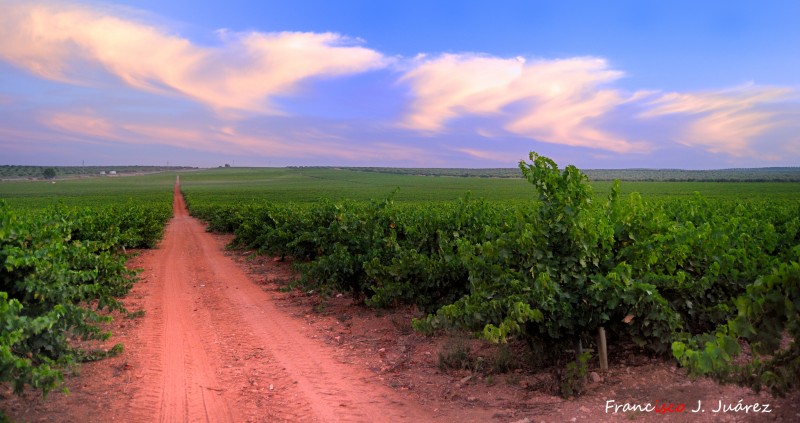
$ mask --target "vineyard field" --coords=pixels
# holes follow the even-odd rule
[[[205,196],[210,201],[225,202],[231,200],[255,199],[278,203],[292,202],[299,203],[315,202],[323,198],[338,200],[342,199],[363,201],[385,198],[398,189],[393,199],[398,202],[425,202],[456,201],[468,192],[474,197],[492,201],[501,200],[527,200],[535,197],[530,185],[523,178],[493,178],[403,175],[330,168],[220,168],[182,174],[182,186],[196,196]],[[691,197],[695,191],[707,198],[740,200],[745,199],[800,199],[800,183],[794,182],[646,182],[626,181],[621,184],[620,191],[623,196],[636,191],[646,198],[659,197]],[[611,191],[614,182],[600,181],[591,183],[595,195],[601,198],[606,197]]]
[[[524,201],[534,198],[530,185],[523,178],[502,178],[423,176],[371,172],[330,168],[219,168],[181,172],[183,187],[197,196],[207,197],[208,201],[225,203],[229,201],[260,200],[276,203],[312,203],[321,199],[366,201],[385,198],[397,190],[393,197],[395,202],[443,202],[456,201],[470,192],[472,197],[495,201]],[[71,205],[88,205],[126,202],[130,200],[169,199],[176,172],[166,172],[148,175],[117,177],[98,177],[54,181],[0,181],[0,198],[14,208],[37,208],[62,202]],[[691,197],[695,191],[707,198],[736,200],[751,199],[777,199],[800,200],[800,183],[792,182],[646,182],[626,181],[621,184],[620,191],[623,196],[636,191],[646,198]],[[605,198],[611,191],[612,181],[590,182],[597,198]]]
[[[125,203],[133,200],[140,203],[159,202],[171,203],[171,191],[176,176],[174,172],[144,175],[117,177],[98,177],[50,181],[8,181],[0,182],[0,199],[14,209],[40,209],[60,203],[71,206],[100,206],[114,204]]]
[[[797,357],[798,265],[800,254],[800,183],[784,182],[591,182],[575,167],[560,168],[547,158],[531,155],[532,163],[521,164],[522,178],[419,176],[330,168],[226,168],[180,172],[181,190],[191,214],[208,222],[210,230],[235,234],[233,246],[294,260],[300,277],[289,285],[325,294],[348,293],[356,302],[378,309],[409,304],[424,312],[413,324],[423,334],[459,327],[491,342],[523,340],[550,365],[564,362],[563,352],[580,340],[590,347],[598,326],[657,355],[672,357],[695,372],[782,394],[796,386]],[[3,335],[4,366],[23,370],[3,373],[21,389],[26,384],[45,391],[56,386],[61,377],[58,369],[73,362],[77,353],[66,344],[65,332],[98,338],[99,311],[117,306],[114,298],[128,290],[133,279],[122,267],[125,248],[154,247],[171,213],[174,172],[130,177],[1,182],[3,278],[2,314],[13,323]],[[734,360],[744,348],[759,354],[744,365]],[[567,379],[561,393],[569,396],[575,388]],[[42,331],[43,325],[58,329]]]
[[[519,164],[525,179],[429,177],[373,173],[334,169],[223,169],[186,175],[182,186],[190,213],[209,222],[210,230],[235,233],[234,245],[281,257],[294,257],[301,275],[297,286],[322,293],[349,293],[356,302],[379,308],[409,303],[430,314],[414,322],[415,329],[428,333],[457,326],[495,343],[522,338],[551,364],[564,360],[560,353],[580,340],[588,345],[599,326],[658,355],[671,355],[698,374],[707,374],[781,394],[796,386],[790,375],[798,369],[796,343],[780,348],[776,340],[785,332],[795,337],[800,298],[796,290],[800,252],[800,200],[797,183],[693,183],[657,182],[593,183],[575,167],[560,169],[552,160],[532,154],[532,163]],[[745,365],[733,364],[743,347],[761,354]],[[561,394],[571,395],[573,387],[567,382]]]

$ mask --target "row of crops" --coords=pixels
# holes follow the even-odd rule
[[[208,202],[208,196],[193,196],[191,187],[183,189],[191,213],[209,222],[211,230],[236,233],[234,244],[264,253],[295,258],[301,276],[298,285],[323,292],[350,292],[356,301],[377,308],[412,303],[428,314],[413,323],[423,333],[448,328],[465,328],[494,343],[520,338],[547,359],[553,360],[579,340],[591,345],[596,328],[604,327],[614,339],[631,341],[658,354],[671,355],[694,372],[782,394],[797,385],[800,372],[800,203],[796,200],[710,200],[697,195],[690,199],[644,198],[635,193],[623,197],[616,185],[607,198],[596,198],[584,174],[572,166],[562,170],[550,159],[531,153],[531,161],[519,165],[531,185],[531,200],[490,202],[466,197],[454,203],[395,203],[390,199],[369,202],[325,201],[315,204],[291,204],[257,201]]]
[[[107,311],[126,311],[117,298],[128,292],[134,281],[134,273],[126,268],[127,248],[152,248],[161,237],[166,223],[172,214],[171,202],[166,200],[151,203],[133,202],[85,207],[59,205],[42,208],[12,208],[0,201],[0,340],[0,382],[10,382],[18,394],[28,385],[45,393],[62,383],[64,370],[80,361],[105,354],[119,352],[121,346],[102,352],[83,351],[75,347],[75,340],[105,340],[110,335],[101,328],[109,319]]]

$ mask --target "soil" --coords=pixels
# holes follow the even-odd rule
[[[0,408],[15,422],[197,421],[222,422],[319,422],[473,421],[477,422],[654,421],[800,421],[800,392],[780,399],[734,386],[722,386],[706,379],[691,379],[671,361],[653,358],[635,348],[609,340],[611,370],[602,374],[592,361],[583,395],[568,399],[559,398],[554,371],[518,367],[499,373],[490,370],[498,365],[519,362],[525,350],[512,344],[506,351],[459,334],[426,338],[412,331],[410,321],[421,314],[410,307],[381,312],[357,306],[345,295],[322,299],[317,294],[284,289],[294,276],[289,262],[225,248],[231,236],[209,234],[202,223],[189,216],[176,185],[174,205],[175,214],[158,249],[137,252],[128,265],[141,271],[139,281],[123,302],[130,311],[143,310],[143,316],[131,319],[117,316],[108,327],[115,335],[97,348],[123,343],[125,352],[115,357],[83,364],[65,379],[69,393],[53,392],[46,398],[31,390],[17,398],[8,386],[0,386]],[[439,369],[439,356],[460,350],[470,352],[464,369]],[[663,413],[623,410],[622,405],[643,407],[647,404],[685,403],[683,413]],[[714,412],[722,403],[735,411]],[[756,402],[762,411],[767,403],[769,412],[754,412]]]

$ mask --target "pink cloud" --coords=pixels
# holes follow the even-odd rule
[[[82,114],[59,112],[51,115],[44,119],[44,123],[49,126],[55,128],[71,133],[86,135],[97,138],[114,139],[122,138],[115,131],[116,129],[112,123],[105,119],[90,112]]]
[[[764,135],[773,130],[790,126],[797,127],[796,120],[787,118],[770,106],[796,96],[792,89],[784,88],[771,88],[749,85],[726,90],[692,93],[670,93],[662,95],[649,103],[650,109],[640,115],[649,118],[676,114],[687,115],[692,118],[690,122],[680,133],[679,143],[689,146],[698,146],[714,153],[723,153],[736,157],[743,157],[751,155],[769,154],[755,147]]]
[[[501,107],[513,101],[515,96],[510,90],[510,85],[521,76],[525,62],[515,59],[504,59],[474,55],[463,55],[445,54],[438,58],[429,60],[424,57],[418,59],[418,65],[405,74],[401,80],[410,84],[415,96],[411,106],[411,111],[402,123],[403,126],[419,130],[437,132],[443,130],[447,121],[465,113],[478,114],[495,114],[500,112]]]
[[[51,143],[56,139],[98,145],[108,144],[159,145],[223,155],[246,155],[251,157],[311,159],[322,157],[354,161],[365,160],[384,161],[388,158],[393,161],[420,164],[434,162],[429,151],[423,148],[396,144],[389,141],[383,142],[359,143],[345,136],[303,126],[276,134],[265,135],[261,129],[241,129],[234,123],[213,119],[199,126],[196,119],[174,120],[167,124],[159,124],[144,122],[130,122],[89,111],[83,111],[78,113],[56,112],[43,115],[39,120],[50,132],[43,130],[23,134],[26,139],[39,139]],[[0,128],[0,137],[15,135]]]
[[[152,92],[179,94],[193,99],[220,111],[237,110],[280,113],[268,103],[271,97],[290,94],[302,82],[311,78],[342,76],[383,67],[388,62],[380,53],[354,44],[350,39],[334,33],[301,33],[297,32],[232,34],[220,31],[223,45],[219,47],[202,47],[160,28],[124,17],[119,13],[84,5],[42,2],[17,2],[5,7],[0,19],[0,58],[43,78],[82,84],[92,84],[85,71],[89,65],[99,67],[133,87]]]
[[[114,142],[141,145],[162,145],[221,153],[230,151],[229,146],[221,145],[217,139],[227,137],[223,130],[215,131],[213,127],[205,128],[199,128],[195,125],[182,125],[178,123],[169,126],[153,124],[124,122],[101,116],[91,110],[80,113],[57,112],[44,116],[41,120],[45,125],[65,135],[95,143]]]
[[[474,158],[506,164],[504,165],[516,165],[520,160],[525,159],[525,155],[521,154],[474,149],[468,148],[459,148],[455,150]]]
[[[400,80],[410,85],[414,96],[409,112],[401,122],[401,126],[425,132],[436,133],[446,131],[448,122],[463,116],[476,115],[495,117],[499,127],[508,132],[550,143],[593,148],[621,152],[642,151],[649,148],[643,143],[631,141],[602,130],[596,120],[629,100],[618,91],[601,87],[622,77],[622,73],[609,68],[605,61],[597,58],[585,57],[567,59],[528,61],[520,57],[508,59],[470,54],[447,54],[431,59],[420,57],[414,67]]]

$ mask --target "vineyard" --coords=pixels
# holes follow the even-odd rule
[[[144,196],[135,201],[107,191],[77,190],[82,196],[62,196],[57,203],[40,196],[31,196],[19,189],[43,189],[30,185],[12,186],[15,195],[6,193],[0,203],[0,318],[2,325],[0,336],[0,382],[10,382],[18,394],[27,386],[46,393],[61,384],[65,370],[79,362],[121,352],[122,344],[108,351],[84,351],[74,346],[74,340],[107,339],[110,334],[102,330],[100,325],[109,320],[107,311],[127,312],[117,299],[128,292],[135,280],[135,274],[126,268],[126,249],[152,248],[162,236],[166,222],[172,216],[170,196],[161,193]]]
[[[330,294],[348,292],[358,304],[381,308],[411,303],[428,314],[413,323],[424,334],[450,328],[462,328],[495,343],[521,338],[548,365],[574,362],[562,352],[577,345],[594,346],[596,329],[603,327],[618,339],[634,343],[662,356],[671,355],[693,372],[782,394],[795,387],[800,369],[799,318],[800,306],[800,204],[797,199],[735,198],[708,199],[700,195],[646,199],[635,191],[624,196],[616,183],[604,197],[595,194],[585,175],[572,166],[560,170],[552,160],[533,154],[530,161],[519,164],[532,199],[487,201],[467,195],[456,201],[430,202],[395,201],[394,196],[372,201],[328,200],[317,203],[290,203],[231,195],[222,199],[188,182],[183,190],[191,213],[209,222],[209,230],[235,233],[234,245],[272,255],[296,258],[301,277],[295,284],[303,289]]]
[[[800,203],[797,183],[751,184],[592,183],[575,167],[560,168],[552,160],[532,153],[529,161],[520,163],[520,179],[426,177],[330,169],[219,169],[181,174],[181,189],[191,214],[206,221],[210,231],[234,234],[233,247],[294,261],[299,277],[283,287],[328,296],[348,294],[356,304],[376,310],[407,306],[419,311],[412,327],[422,335],[464,330],[493,343],[524,343],[538,366],[563,368],[560,392],[564,397],[578,394],[590,353],[598,350],[596,334],[603,327],[613,342],[634,344],[653,355],[673,359],[694,373],[782,395],[797,387],[800,370]],[[81,361],[121,352],[122,345],[106,351],[84,351],[74,346],[76,340],[109,338],[101,327],[111,310],[128,313],[119,301],[137,277],[125,267],[130,249],[155,247],[172,213],[172,174],[43,183],[14,182],[1,185],[0,226],[0,321],[0,381],[21,392],[26,386],[45,393],[59,386],[67,369]]]

